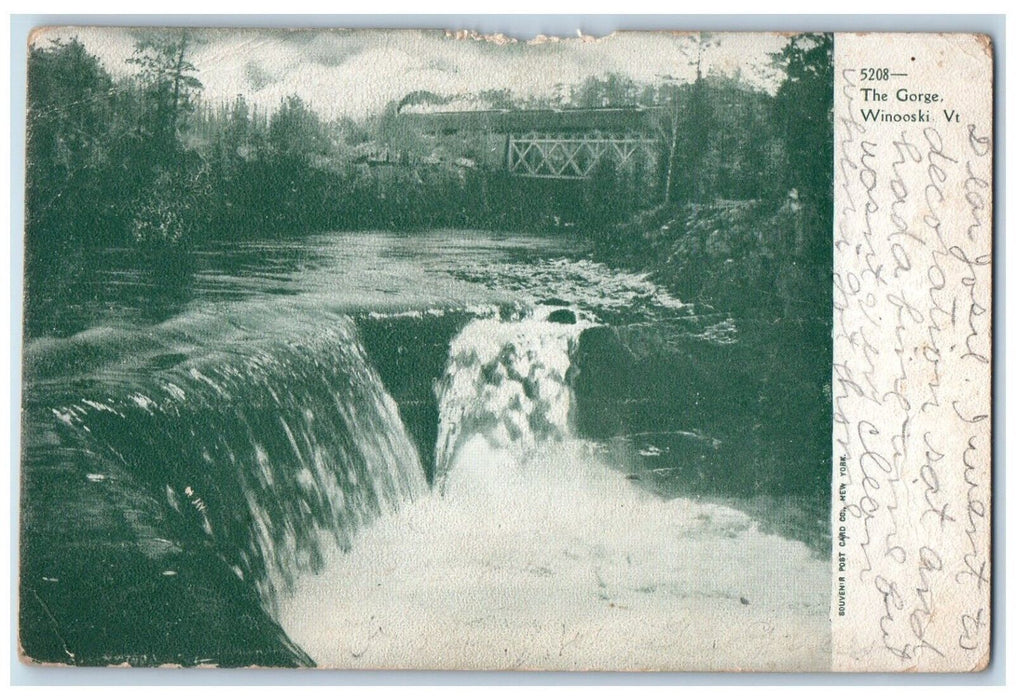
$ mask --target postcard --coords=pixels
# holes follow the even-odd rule
[[[81,666],[196,666],[370,669],[693,671],[980,671],[990,663],[993,51],[985,35],[647,32],[530,40],[439,31],[80,27],[39,27],[30,37],[28,63],[18,639],[24,663]]]

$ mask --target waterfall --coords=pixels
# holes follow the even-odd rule
[[[466,475],[459,472],[471,466],[459,464],[462,449],[481,440],[489,449],[525,452],[544,442],[559,442],[572,436],[572,417],[574,398],[570,384],[571,358],[582,330],[591,324],[587,322],[564,324],[550,321],[543,314],[517,321],[504,321],[494,318],[472,320],[451,343],[446,371],[438,384],[439,420],[435,462],[437,482],[444,492],[454,488],[454,483]]]
[[[184,285],[160,291],[161,276],[121,269],[50,291],[53,319],[37,318],[25,352],[20,609],[23,648],[41,661],[99,664],[317,665],[336,668],[557,669],[806,669],[828,667],[828,565],[800,543],[777,536],[739,509],[741,501],[680,483],[688,473],[751,473],[753,455],[719,451],[704,465],[667,451],[667,498],[646,475],[664,458],[643,458],[632,430],[704,429],[744,392],[721,392],[686,416],[746,352],[732,323],[681,303],[646,277],[574,257],[571,237],[542,241],[468,231],[413,235],[361,232],[228,247],[196,262]],[[590,429],[587,418],[602,410],[604,430]],[[724,425],[752,412],[732,405]]]
[[[826,564],[813,558],[804,545],[761,532],[749,516],[729,507],[684,498],[662,499],[627,479],[618,455],[573,431],[575,357],[581,332],[594,322],[573,309],[537,307],[524,317],[469,319],[449,344],[445,370],[434,386],[438,403],[435,488],[428,491],[417,451],[350,318],[318,308],[244,308],[242,314],[186,315],[136,336],[95,332],[31,352],[39,377],[42,365],[82,367],[80,375],[61,380],[61,398],[47,410],[59,442],[77,445],[76,469],[96,488],[139,488],[166,513],[165,530],[138,534],[183,552],[209,548],[253,589],[288,638],[319,665],[348,668],[685,668],[744,667],[816,668],[826,660],[811,641],[827,633]],[[110,503],[137,503],[124,495]],[[751,653],[765,648],[764,661]]]
[[[613,668],[642,669],[758,667],[752,650],[766,649],[764,663],[800,669],[822,667],[824,655],[801,652],[828,627],[823,584],[828,575],[825,563],[812,558],[805,545],[762,533],[748,516],[736,509],[679,498],[665,500],[636,486],[604,446],[578,437],[572,428],[571,360],[582,329],[592,324],[577,314],[562,325],[539,307],[528,319],[472,319],[451,342],[445,371],[435,387],[439,402],[436,488],[430,494],[358,530],[350,550],[327,561],[320,575],[302,577],[280,610],[279,621],[290,636],[320,664],[345,668],[564,669]]]
[[[417,452],[402,423],[397,408],[362,349],[353,323],[345,317],[320,312],[313,317],[290,316],[282,327],[230,334],[154,373],[139,373],[127,380],[92,382],[79,399],[51,410],[66,440],[79,442],[95,458],[89,478],[142,484],[176,516],[180,535],[209,543],[242,579],[255,585],[269,613],[301,574],[317,572],[330,551],[347,549],[357,529],[425,492],[426,484]],[[190,335],[198,321],[189,318],[158,330],[163,339]]]

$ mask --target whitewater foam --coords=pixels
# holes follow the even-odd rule
[[[560,440],[571,433],[572,394],[568,379],[572,353],[582,330],[592,323],[580,317],[575,324],[560,324],[545,320],[552,311],[544,308],[535,311],[534,316],[516,321],[504,322],[497,319],[477,319],[469,323],[451,343],[447,368],[437,388],[440,409],[436,461],[437,482],[443,486],[455,458],[456,452],[471,435],[483,435],[491,445],[503,448],[510,446],[531,449],[541,442]]]
[[[330,559],[319,576],[300,578],[291,597],[280,606],[280,621],[291,637],[322,666],[373,668],[722,669],[821,669],[828,652],[828,624],[824,591],[829,571],[803,545],[759,532],[748,517],[734,509],[682,499],[666,501],[641,491],[607,466],[591,444],[569,439],[525,457],[492,447],[477,435],[460,451],[444,498],[434,493],[361,530],[350,552]]]
[[[448,369],[437,388],[440,400],[438,459],[441,488],[363,527],[353,536],[350,552],[332,552],[316,575],[301,576],[279,605],[277,618],[292,639],[322,666],[349,668],[805,670],[827,668],[829,647],[826,592],[829,568],[802,544],[760,532],[748,515],[727,507],[684,499],[663,500],[630,483],[599,445],[575,437],[571,430],[570,357],[584,322],[569,326],[533,318],[509,322],[486,319],[472,321],[451,344]]]

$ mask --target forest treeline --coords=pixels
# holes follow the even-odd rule
[[[484,141],[467,136],[437,142],[405,131],[398,111],[442,101],[430,93],[414,93],[371,118],[324,120],[298,96],[288,96],[270,113],[238,96],[230,103],[212,105],[202,100],[200,73],[190,61],[193,40],[185,30],[158,32],[137,41],[129,75],[116,77],[76,39],[31,47],[28,68],[27,223],[29,255],[44,255],[68,245],[159,245],[211,238],[296,234],[329,229],[475,227],[511,230],[567,227],[602,239],[641,213],[735,200],[760,202],[764,215],[778,211],[790,196],[818,217],[831,204],[829,37],[801,36],[772,58],[774,71],[786,76],[775,95],[752,87],[737,77],[701,76],[693,82],[641,85],[620,75],[590,77],[580,85],[560,87],[554,96],[522,99],[505,90],[478,93],[484,105],[493,108],[663,106],[655,158],[624,169],[606,160],[587,182],[534,181],[509,175],[504,169],[476,166]]]

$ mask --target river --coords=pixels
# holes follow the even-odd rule
[[[684,303],[643,276],[590,261],[582,245],[567,237],[505,235],[475,230],[424,233],[336,233],[141,256],[121,248],[73,253],[60,269],[31,275],[26,313],[20,606],[22,647],[36,660],[78,664],[316,665],[341,668],[746,669],[821,669],[827,665],[829,567],[823,551],[824,523],[809,524],[807,536],[772,513],[793,510],[784,500],[731,487],[739,452],[735,426],[744,423],[735,365],[744,365],[737,320]]]

